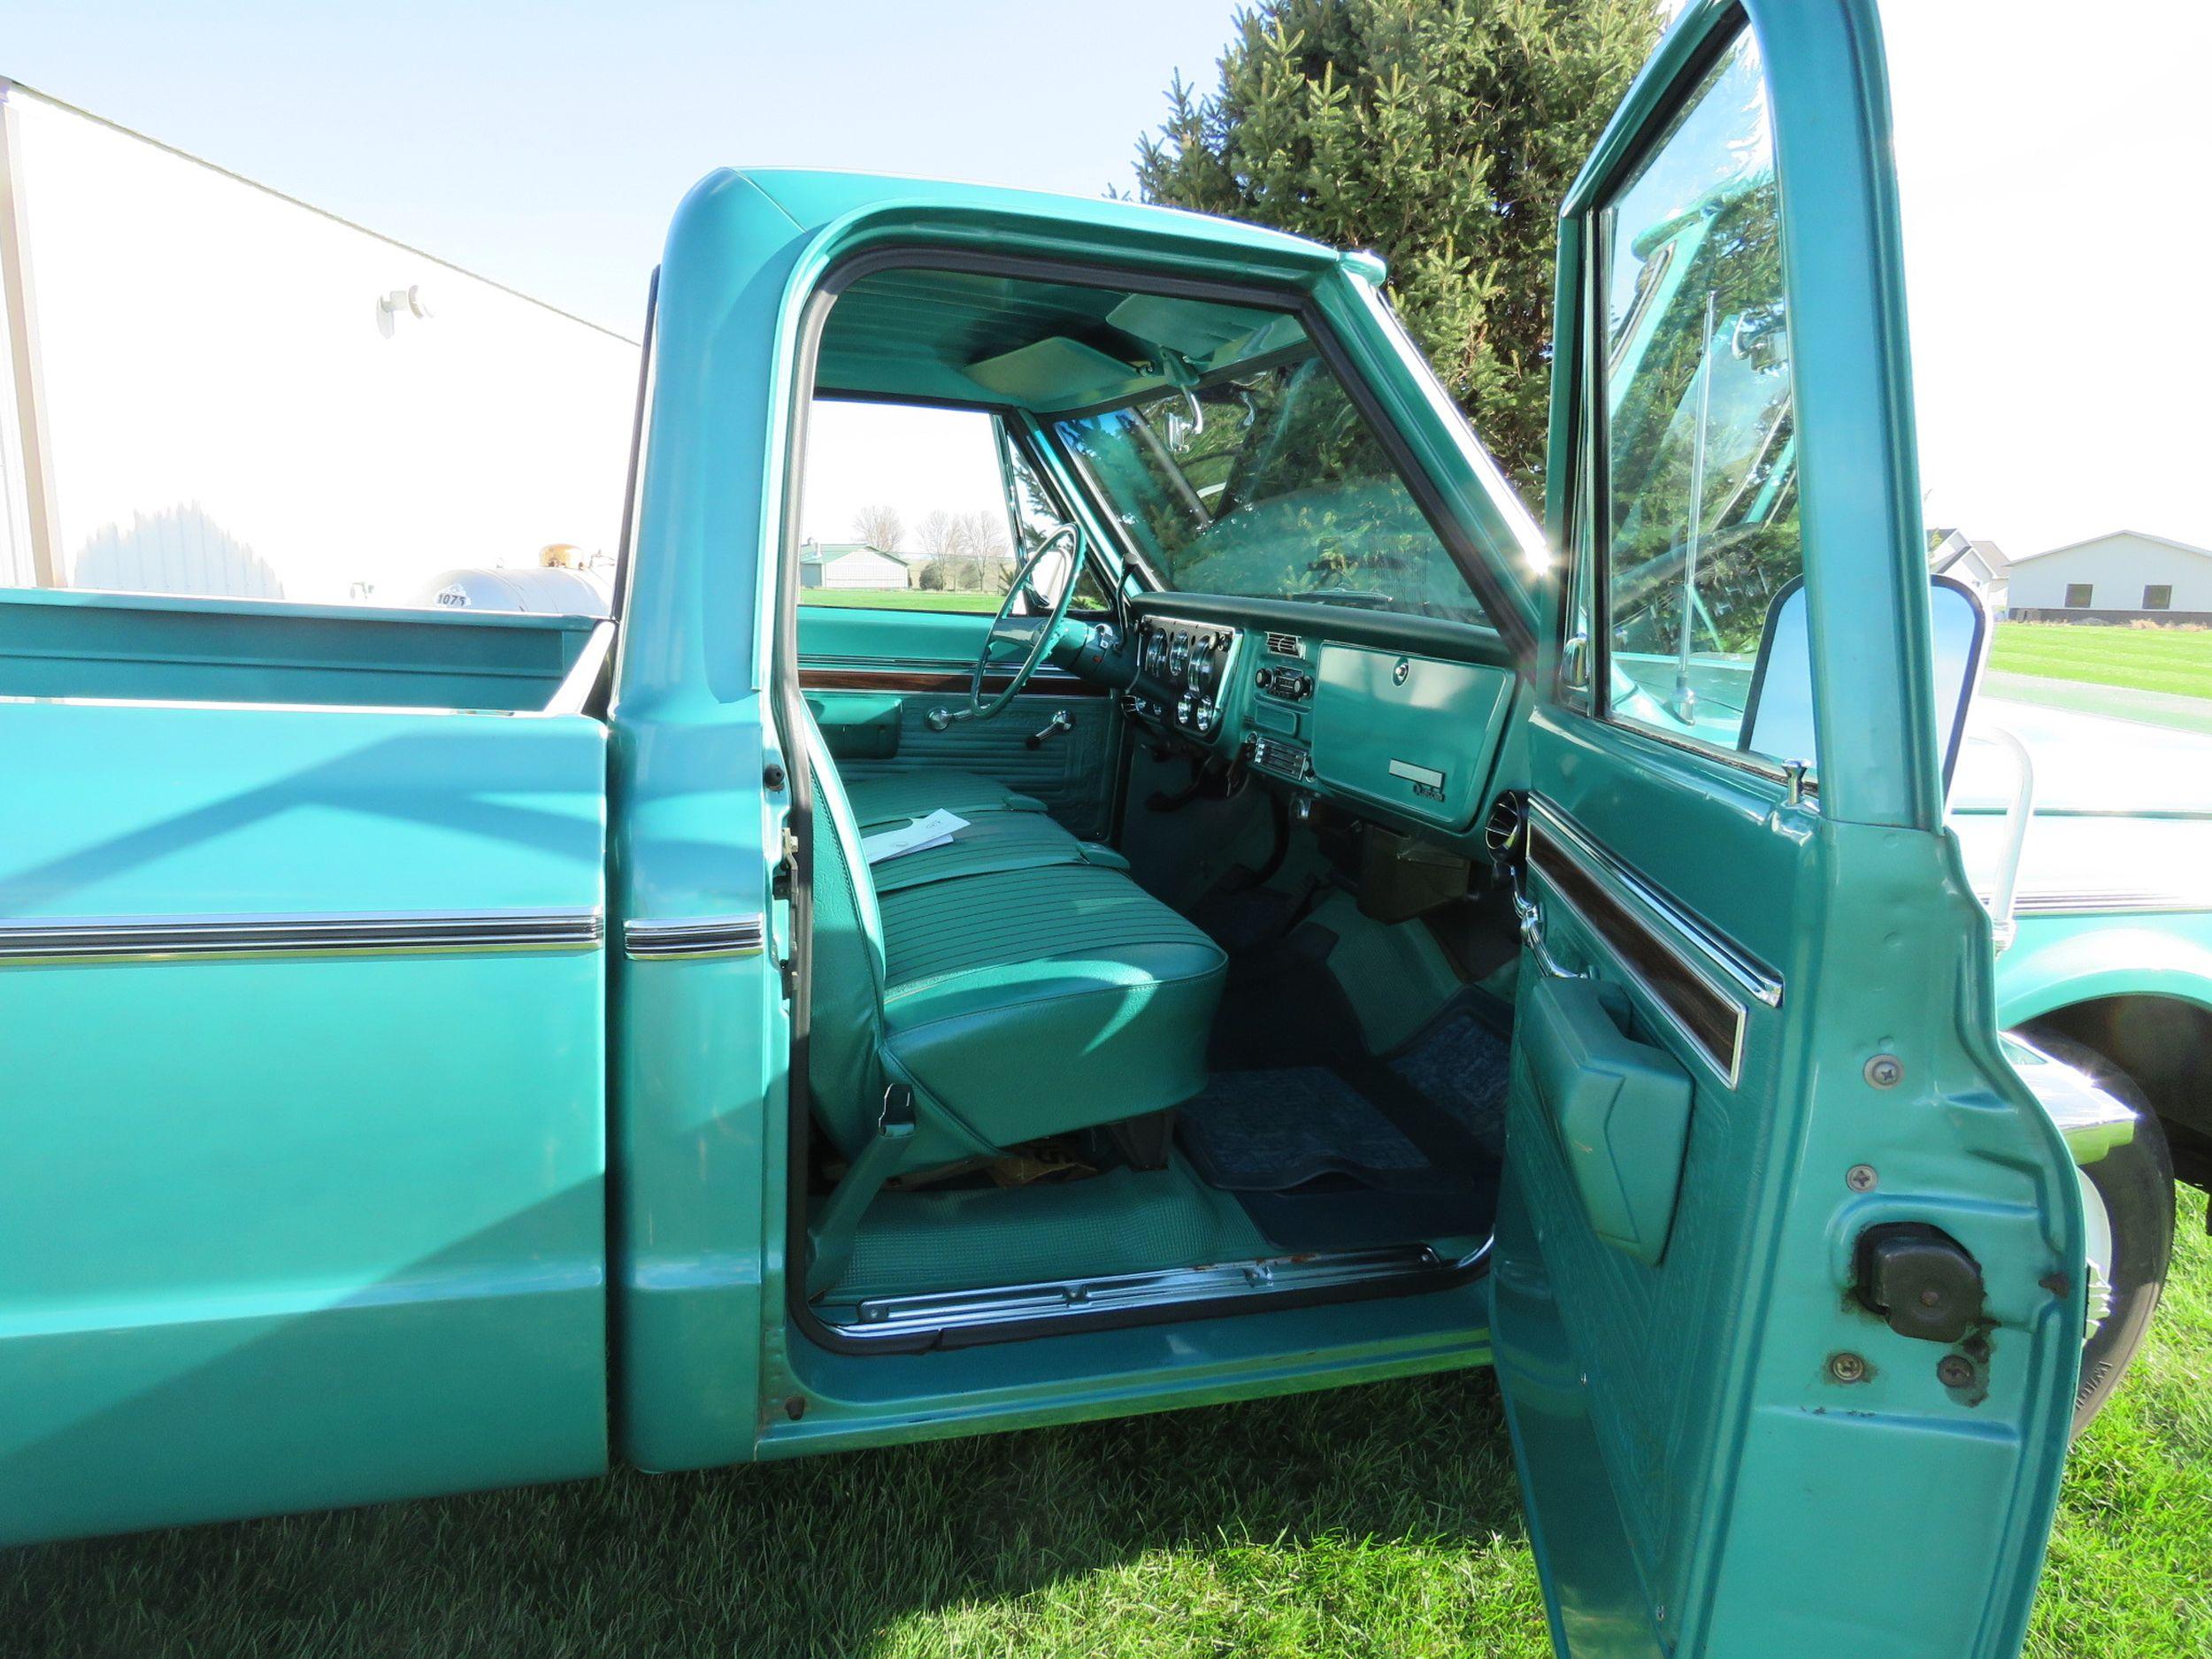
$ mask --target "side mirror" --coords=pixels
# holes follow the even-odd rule
[[[1768,757],[1816,760],[1811,690],[1807,601],[1801,577],[1786,584],[1771,603],[1749,691],[1740,747]],[[1967,710],[1978,684],[1988,642],[1988,618],[1978,595],[1963,582],[1947,575],[1933,575],[1930,593],[1938,728],[1944,741],[1943,775],[1947,791],[1963,738]]]

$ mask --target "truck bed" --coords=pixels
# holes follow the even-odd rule
[[[0,696],[533,712],[551,709],[565,681],[592,649],[600,618],[471,611],[407,610],[69,590],[0,589]]]

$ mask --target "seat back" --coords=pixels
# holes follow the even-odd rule
[[[885,964],[882,924],[855,818],[811,710],[806,712],[802,737],[813,800],[810,826],[812,905],[808,1083],[814,1113],[846,1156],[854,1156],[873,1134],[880,1110],[884,1081],[880,1060]]]

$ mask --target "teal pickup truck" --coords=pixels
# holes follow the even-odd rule
[[[1981,630],[1924,567],[1879,35],[1867,0],[1699,0],[1673,27],[1563,206],[1548,533],[1531,522],[1386,308],[1379,263],[1256,229],[1126,204],[844,174],[715,173],[681,206],[655,286],[626,541],[610,617],[332,608],[48,590],[0,598],[0,727],[16,787],[1,842],[0,1537],[13,1542],[591,1475],[710,1467],[1494,1364],[1563,1654],[2007,1655],[2019,1647],[2066,1453],[2093,1296],[2079,1162],[2134,1145],[2140,1116],[2110,1087],[2001,1036],[1992,926],[1945,803]],[[822,502],[946,506],[962,490],[996,514],[1011,554],[829,543]],[[1670,225],[1709,204],[1694,258]]]

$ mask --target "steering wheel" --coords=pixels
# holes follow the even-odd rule
[[[968,707],[954,712],[952,718],[987,719],[1002,712],[1022,690],[1049,653],[1059,634],[1082,568],[1084,544],[1080,529],[1073,524],[1063,524],[1049,531],[1020,566],[985,637],[971,677]],[[1048,552],[1064,540],[1072,541],[1066,578],[1048,614],[1016,617],[1012,610],[1025,595],[1041,608],[1047,603],[1032,581]],[[1005,687],[987,701],[983,690],[986,675],[1010,659],[997,656],[1002,647],[1020,651],[1022,657]]]

